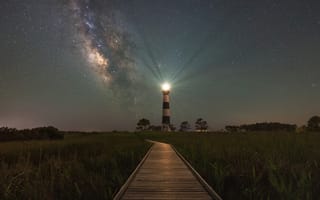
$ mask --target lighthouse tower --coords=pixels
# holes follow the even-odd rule
[[[162,86],[163,99],[162,114],[162,130],[163,132],[167,132],[171,131],[170,126],[170,101],[169,97],[170,89],[171,89],[170,84],[166,83],[165,82]]]

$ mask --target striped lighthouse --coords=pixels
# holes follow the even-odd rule
[[[170,89],[170,85],[168,83],[164,83],[162,86],[163,99],[162,114],[162,131],[167,132],[171,131],[170,126],[170,101],[169,97]]]

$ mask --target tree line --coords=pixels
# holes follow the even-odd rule
[[[296,130],[297,126],[298,125],[292,124],[285,124],[274,122],[270,122],[272,123],[262,123],[248,124],[237,126],[227,126],[225,127],[226,131],[231,132],[243,132],[260,131],[286,131],[291,132]]]
[[[298,126],[295,124],[290,124],[275,122],[265,122],[261,123],[248,124],[238,125],[229,125],[225,126],[225,131],[230,132],[259,132],[263,131],[268,132],[277,131],[290,132],[294,132],[298,130]],[[159,126],[155,125],[151,125],[150,120],[146,119],[147,118],[143,118],[138,121],[136,129],[138,131],[161,131],[161,125]],[[302,132],[311,131],[320,131],[320,116],[313,116],[308,120],[307,125],[303,126],[300,128]],[[194,130],[198,132],[208,132],[208,122],[201,118],[198,118],[194,123]],[[188,132],[192,130],[191,124],[187,121],[182,121],[178,130],[180,132]],[[175,131],[178,129],[174,125],[170,124],[171,131]]]
[[[138,121],[136,129],[138,131],[161,131],[162,127],[161,125],[151,125],[150,120],[146,119],[147,118],[143,118]],[[207,121],[201,118],[199,118],[195,121],[194,126],[194,130],[198,132],[207,132],[209,127]],[[180,132],[187,132],[191,130],[192,129],[191,124],[187,121],[182,121],[178,130]],[[170,126],[171,131],[175,131],[178,129],[172,124],[168,125]]]
[[[1,127],[0,130],[0,141],[6,141],[27,140],[47,140],[64,139],[64,134],[57,129],[57,128],[50,126],[48,127],[40,127],[31,129],[27,129],[19,130],[15,128]]]
[[[263,122],[265,123],[246,124],[238,126],[231,125],[225,126],[225,130],[228,132],[242,132],[263,131],[267,131],[265,132],[272,131],[281,131],[292,132],[297,131],[298,127],[296,124],[287,124],[275,122]],[[305,125],[300,128],[302,132],[311,131],[320,131],[320,117],[318,116],[312,116],[308,121],[306,127]]]

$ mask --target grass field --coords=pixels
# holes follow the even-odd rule
[[[144,139],[152,139],[173,144],[218,193],[225,199],[318,199],[318,193],[320,186],[320,134],[272,133],[223,134],[219,133],[171,133],[167,134],[161,133],[109,133],[107,134],[67,134],[64,140],[58,141],[44,141],[8,142],[0,143],[0,199],[110,199],[123,183],[144,155],[150,146]]]
[[[154,134],[146,133],[139,136],[173,144],[178,150],[194,167],[221,196],[226,199],[318,199],[320,188],[320,134],[272,133],[222,134],[214,133],[210,134],[188,133]]]
[[[6,142],[0,143],[0,199],[111,199],[113,195],[125,181],[137,164],[147,151],[150,145],[139,138],[134,134],[71,134],[66,136],[64,140],[58,141],[48,141]]]

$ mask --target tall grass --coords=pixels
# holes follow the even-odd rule
[[[165,134],[142,134],[143,137],[166,142],[173,144],[218,193],[225,199],[318,199],[318,195],[320,190],[320,134],[270,133],[224,134],[175,133]]]
[[[101,134],[85,135],[77,134],[68,136],[62,141],[42,141],[12,142],[0,143],[0,199],[112,199],[112,197],[137,165],[146,152],[150,145],[137,137],[133,134]]]

